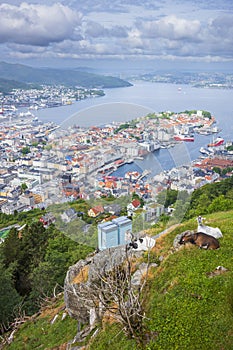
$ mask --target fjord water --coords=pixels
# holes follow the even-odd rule
[[[218,135],[222,137],[227,141],[233,141],[233,126],[232,122],[233,114],[233,89],[196,88],[189,85],[153,83],[148,82],[136,81],[132,87],[109,89],[105,89],[105,96],[96,98],[89,98],[75,103],[71,105],[54,108],[37,110],[35,113],[41,121],[53,121],[65,128],[73,124],[85,127],[110,123],[114,121],[119,122],[128,121],[152,112],[170,111],[175,112],[179,112],[187,110],[206,110],[216,117],[217,124],[221,131]],[[201,146],[205,146],[212,140],[213,136],[195,135],[195,142],[186,143],[182,143],[170,149],[162,149],[153,153],[148,155],[143,161],[138,160],[134,163],[126,168],[132,170],[148,169],[149,164],[153,173],[157,173],[175,166],[186,164],[200,156],[199,150]],[[124,167],[120,171],[125,172]]]

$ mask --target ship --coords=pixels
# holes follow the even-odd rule
[[[224,143],[224,139],[220,137],[217,137],[212,143],[208,144],[208,147],[214,147],[222,145]]]
[[[159,150],[161,148],[161,144],[159,142],[155,142],[154,145],[154,151]]]
[[[210,155],[214,153],[213,149],[209,148],[208,149],[203,147],[201,147],[199,151],[201,153],[206,155]]]
[[[177,134],[179,135],[174,135],[174,140],[178,141],[193,142],[194,140],[194,136],[190,135],[186,134],[188,135]]]
[[[220,129],[216,126],[213,127],[209,127],[195,128],[195,131],[200,134],[203,135],[209,135],[214,133],[218,133],[222,130]]]
[[[140,156],[137,156],[133,159],[140,160],[144,160],[144,158]]]
[[[201,147],[199,151],[200,153],[204,154],[209,155],[210,153],[208,150],[203,147]]]

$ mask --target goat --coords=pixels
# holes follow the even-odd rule
[[[184,233],[180,240],[180,244],[184,244],[188,242],[189,242],[198,246],[200,247],[198,248],[211,249],[218,249],[220,246],[219,241],[214,237],[204,233],[200,232],[195,233],[193,232],[188,231]]]

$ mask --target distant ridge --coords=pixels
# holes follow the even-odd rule
[[[132,86],[132,84],[126,81],[116,77],[100,75],[87,72],[82,70],[84,69],[82,67],[79,71],[77,68],[73,69],[63,69],[41,68],[36,68],[20,64],[12,64],[1,61],[0,64],[0,78],[18,81],[16,82],[39,84],[44,84],[53,85],[60,84],[68,86],[79,86],[87,88],[111,88]]]
[[[0,78],[0,92],[4,94],[8,94],[10,92],[14,89],[23,89],[40,88],[38,85],[32,84],[28,84],[23,82],[19,82],[19,81],[2,78]]]

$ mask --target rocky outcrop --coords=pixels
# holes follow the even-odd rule
[[[80,260],[74,265],[70,267],[67,273],[64,285],[64,297],[67,310],[70,316],[76,319],[85,324],[89,322],[89,313],[84,301],[79,298],[78,292],[76,288],[76,285],[82,284],[86,282],[85,274],[89,267],[91,260]]]
[[[117,266],[121,266],[126,259],[126,255],[128,259],[134,260],[134,274],[132,277],[132,285],[139,286],[142,277],[148,267],[147,264],[143,264],[135,263],[142,254],[144,250],[138,251],[128,247],[128,250],[125,246],[115,247],[116,248],[107,249],[88,257],[86,260],[81,260],[69,268],[65,279],[64,288],[64,295],[66,308],[70,316],[76,319],[83,324],[87,324],[92,327],[100,316],[101,318],[99,304],[96,309],[94,290],[93,286],[97,284],[101,277],[110,272]]]

